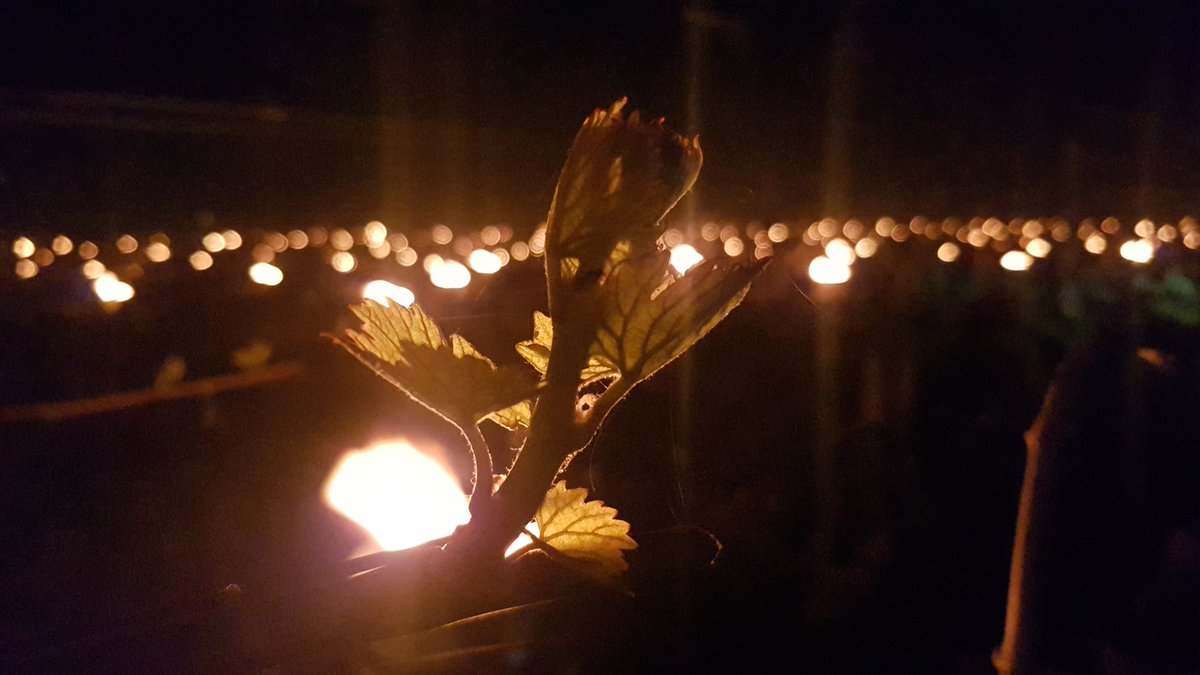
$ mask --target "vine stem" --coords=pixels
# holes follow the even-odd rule
[[[464,424],[458,424],[469,445],[473,461],[473,469],[472,490],[469,502],[469,509],[473,517],[485,508],[492,494],[494,469],[490,448],[477,423],[472,422]]]

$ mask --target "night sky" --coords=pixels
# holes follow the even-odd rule
[[[259,1],[230,3],[3,3],[0,19],[0,231],[25,227],[106,231],[190,227],[196,213],[207,210],[230,222],[274,225],[381,218],[402,227],[508,221],[530,228],[543,214],[565,147],[584,114],[621,96],[683,130],[701,133],[708,160],[695,199],[697,213],[745,219],[897,216],[1102,216],[1176,218],[1189,212],[1200,174],[1200,7],[1188,2],[943,2],[612,2],[396,3]]]

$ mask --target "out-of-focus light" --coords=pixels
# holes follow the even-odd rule
[[[1038,237],[1031,240],[1025,247],[1026,252],[1030,255],[1036,258],[1046,258],[1049,254],[1052,248],[1051,244],[1042,238]]]
[[[464,288],[470,283],[471,274],[467,267],[456,261],[451,260],[447,261],[443,260],[439,263],[432,265],[429,271],[430,279],[434,286],[445,289],[457,289]]]
[[[1155,228],[1153,221],[1146,219],[1141,219],[1134,227],[1134,232],[1138,237],[1147,238],[1154,236]]]
[[[63,235],[58,235],[52,240],[51,249],[57,256],[64,256],[68,254],[72,251],[74,246],[72,240]]]
[[[1069,240],[1071,236],[1071,228],[1069,224],[1061,220],[1054,224],[1051,230],[1051,238],[1058,242],[1065,242]]]
[[[849,265],[831,259],[824,256],[817,256],[810,263],[808,269],[808,276],[816,283],[827,285],[843,284],[851,278],[851,269]]]
[[[248,270],[248,274],[251,280],[258,284],[268,286],[275,286],[281,283],[284,276],[282,270],[272,264],[264,262],[252,264]]]
[[[397,251],[409,247],[409,242],[407,237],[399,233],[389,233],[386,239],[392,251]]]
[[[130,254],[136,251],[138,247],[138,241],[131,235],[126,234],[118,238],[116,242],[116,246],[119,252],[123,254]]]
[[[1098,232],[1093,232],[1084,242],[1084,247],[1087,252],[1097,255],[1103,254],[1107,247],[1107,240],[1105,236]]]
[[[354,240],[351,234],[344,229],[339,228],[332,231],[329,235],[329,242],[332,247],[338,251],[348,251],[354,245]]]
[[[1020,234],[1025,237],[1032,239],[1039,237],[1044,231],[1044,226],[1040,221],[1034,220],[1029,220],[1022,226]]]
[[[297,229],[290,231],[287,235],[288,246],[293,249],[303,249],[307,247],[309,243],[309,236],[302,230]]]
[[[506,249],[502,248],[497,248],[492,250],[492,253],[497,256],[502,266],[506,265],[510,262],[511,258],[510,254]]]
[[[662,241],[666,248],[671,249],[682,244],[685,238],[683,232],[675,228],[669,228],[662,234]]]
[[[1134,263],[1143,264],[1150,262],[1154,256],[1154,246],[1151,241],[1144,239],[1130,240],[1123,243],[1119,250],[1120,256]]]
[[[147,245],[144,251],[146,256],[151,262],[160,263],[168,260],[171,256],[170,248],[166,245],[160,242],[155,242]]]
[[[1030,255],[1023,251],[1015,250],[1010,250],[1002,255],[1000,259],[1000,265],[1005,269],[1011,271],[1024,271],[1029,269],[1033,263],[1033,259]]]
[[[265,243],[260,243],[255,245],[251,251],[251,256],[254,261],[268,263],[273,262],[276,256],[275,250],[269,245]]]
[[[32,240],[26,237],[22,236],[14,240],[12,247],[12,251],[15,256],[20,259],[29,258],[34,254],[36,247]]]
[[[846,222],[842,229],[842,232],[844,236],[852,241],[857,241],[864,235],[866,228],[860,221],[852,219]]]
[[[523,531],[505,551],[505,557],[510,557],[532,543],[532,538]],[[540,529],[535,521],[532,521],[523,528],[528,532],[540,537]]]
[[[93,281],[93,289],[98,298],[103,302],[122,303],[131,299],[135,293],[131,285],[118,279],[114,273],[106,272]]]
[[[281,233],[272,231],[264,237],[263,243],[276,253],[281,253],[285,251],[289,248],[289,243],[287,237]]]
[[[708,222],[703,225],[701,229],[701,237],[706,241],[712,242],[717,240],[720,235],[720,228],[716,223]]]
[[[397,285],[385,280],[374,280],[364,285],[362,293],[364,299],[371,300],[381,305],[386,306],[396,304],[406,307],[411,306],[415,300],[415,295],[410,289]]]
[[[378,245],[368,247],[368,252],[370,256],[376,259],[383,259],[388,257],[392,251],[389,242],[385,240]]]
[[[357,261],[353,255],[345,251],[338,251],[330,258],[330,263],[334,270],[343,273],[348,273],[354,270],[357,266]]]
[[[528,245],[524,242],[517,241],[513,243],[511,247],[511,254],[513,259],[520,262],[526,260],[531,253]]]
[[[211,253],[220,252],[226,248],[226,239],[220,232],[211,232],[204,235],[201,242],[204,249]]]
[[[937,250],[937,256],[940,261],[948,263],[956,261],[961,256],[961,251],[958,245],[952,242],[944,242]]]
[[[546,228],[543,226],[537,229],[530,238],[528,244],[530,255],[539,256],[544,252],[545,244]]]
[[[28,258],[22,258],[16,262],[14,271],[17,277],[22,280],[29,279],[37,275],[39,271],[39,266],[32,260]]]
[[[165,233],[159,232],[151,234],[148,238],[148,243],[160,243],[169,246],[171,242],[169,237]]]
[[[329,235],[325,227],[317,226],[311,226],[307,232],[309,245],[316,247],[320,247],[327,243],[329,238]]]
[[[41,267],[47,267],[54,263],[55,258],[54,254],[50,249],[44,248],[38,248],[35,252],[31,259],[36,264]]]
[[[679,244],[670,249],[670,265],[681,275],[691,268],[704,261],[704,256],[697,251],[694,247],[688,244]]]
[[[419,256],[415,250],[411,248],[406,247],[396,251],[396,259],[401,265],[406,267],[414,265],[418,261]]]
[[[855,249],[845,239],[835,238],[826,243],[824,247],[825,256],[833,261],[847,266],[853,263],[856,257]]]
[[[767,231],[767,235],[770,241],[774,243],[780,243],[787,240],[790,235],[790,230],[787,224],[781,223],[774,223]]]
[[[466,258],[475,249],[475,245],[469,237],[462,236],[464,237],[456,237],[452,243],[452,249],[456,255]]]
[[[203,271],[209,269],[213,264],[213,258],[207,251],[199,250],[192,253],[188,259],[190,265],[197,271]]]
[[[1184,245],[1189,249],[1194,250],[1200,248],[1200,231],[1191,231],[1186,234],[1183,241]]]
[[[366,245],[370,248],[378,247],[385,242],[388,234],[388,230],[384,224],[378,221],[371,221],[364,228],[364,238]]]
[[[869,258],[875,255],[878,250],[878,242],[874,239],[870,237],[860,239],[855,245],[854,248],[855,255],[860,258]]]
[[[503,265],[500,258],[493,252],[483,249],[476,249],[469,254],[468,263],[471,269],[481,274],[492,274],[500,270]]]
[[[744,251],[745,246],[742,240],[735,237],[725,240],[723,248],[725,254],[731,257],[736,257],[741,255]]]
[[[97,260],[87,260],[82,266],[81,271],[84,277],[91,280],[96,280],[106,273],[106,268],[104,264]]]
[[[501,234],[500,229],[492,224],[483,228],[480,234],[481,240],[486,246],[495,246],[500,242]]]
[[[439,254],[429,254],[423,259],[422,264],[423,269],[428,273],[432,271],[436,267],[444,263],[444,259]]]
[[[983,230],[971,230],[967,236],[967,243],[976,248],[981,248],[986,245],[990,241],[990,237]]]
[[[467,498],[458,483],[441,465],[406,442],[395,441],[378,444],[370,448],[346,453],[335,468],[324,489],[325,500],[334,509],[363,527],[379,546],[386,550],[400,550],[446,536],[470,519]]]
[[[894,227],[891,232],[890,238],[894,241],[898,243],[905,241],[911,236],[911,232],[908,228],[900,227]]]
[[[1165,243],[1173,242],[1178,237],[1178,230],[1173,226],[1169,224],[1165,224],[1159,229],[1156,235],[1159,240]]]
[[[721,227],[719,234],[719,239],[724,242],[730,239],[739,237],[739,231],[737,227],[731,224]]]
[[[896,226],[895,221],[889,217],[883,217],[878,219],[875,225],[875,232],[881,237],[890,237],[893,230]]]
[[[237,230],[227,229],[221,235],[224,242],[224,248],[227,250],[237,250],[243,245],[243,238]]]
[[[1101,222],[1100,228],[1105,234],[1114,235],[1120,231],[1120,223],[1116,218],[1108,217]]]
[[[449,244],[453,240],[454,236],[452,229],[444,224],[436,224],[431,230],[430,235],[434,243],[441,245]]]
[[[755,259],[763,259],[773,255],[773,249],[772,245],[768,243],[768,244],[760,246],[756,246],[753,253]]]

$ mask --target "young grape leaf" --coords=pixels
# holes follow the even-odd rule
[[[547,221],[547,252],[561,260],[575,259],[570,264],[569,276],[588,276],[599,271],[615,245],[620,241],[652,242],[658,236],[657,225],[662,217],[694,183],[702,163],[702,153],[697,139],[687,139],[666,128],[662,120],[645,123],[637,112],[624,116],[625,99],[620,99],[606,111],[597,109],[585,120],[572,145],[560,176]]]
[[[583,569],[598,576],[611,578],[629,568],[621,551],[636,549],[638,544],[629,536],[629,524],[616,518],[616,509],[605,506],[601,500],[587,501],[587,490],[583,488],[567,489],[564,481],[559,481],[549,490],[535,516],[540,541],[567,557],[584,563]]]
[[[524,400],[508,407],[488,414],[485,418],[490,420],[509,430],[515,430],[521,427],[529,428],[531,422],[532,412],[532,403],[528,400]]]
[[[550,317],[540,312],[534,312],[534,324],[533,339],[516,344],[516,351],[539,372],[544,376],[549,363],[550,352],[553,339],[553,325]],[[601,362],[598,357],[592,356],[581,374],[582,383],[586,384],[617,375],[617,371]]]
[[[416,400],[456,423],[475,422],[489,415],[521,403],[533,393],[535,385],[523,370],[513,367],[497,367],[459,334],[445,338],[439,327],[414,303],[409,309],[394,303],[386,306],[368,301],[350,308],[363,323],[362,330],[346,330],[347,342],[338,342],[348,351]]]
[[[601,288],[602,318],[592,350],[593,357],[635,383],[646,378],[684,352],[707,333],[741,302],[754,278],[767,261],[763,260],[748,264],[737,264],[727,259],[697,265],[680,278],[674,279],[669,273],[669,253],[661,252],[644,256],[613,255]]]

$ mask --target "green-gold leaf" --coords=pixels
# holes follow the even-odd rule
[[[346,330],[341,346],[419,402],[455,423],[472,423],[521,403],[533,394],[536,384],[521,368],[505,366],[498,367],[460,335],[444,336],[440,328],[415,304],[408,308],[393,304],[385,306],[368,301],[350,308],[363,323],[361,330]],[[514,419],[518,412],[504,416],[505,420]]]

